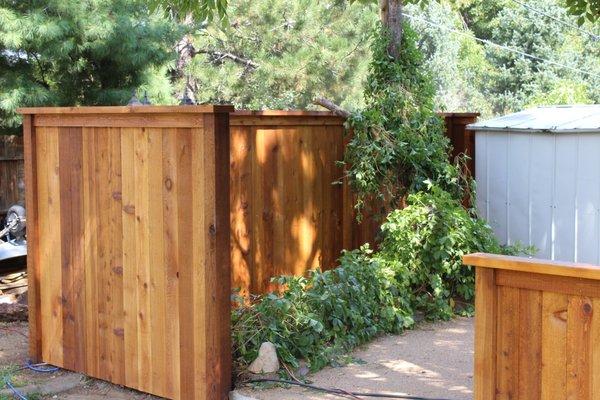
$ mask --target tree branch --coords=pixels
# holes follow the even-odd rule
[[[206,54],[210,55],[219,59],[227,58],[235,62],[243,65],[247,67],[253,68],[255,69],[259,67],[259,64],[251,60],[243,58],[234,54],[228,52],[224,52],[209,50],[194,50],[192,54],[194,55],[199,54]]]
[[[332,101],[325,98],[317,98],[313,100],[313,104],[322,106],[322,107],[326,108],[331,111],[338,116],[346,118],[350,116],[350,113],[334,103]]]

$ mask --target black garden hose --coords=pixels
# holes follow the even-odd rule
[[[418,396],[389,394],[381,393],[376,393],[350,392],[335,388],[326,388],[304,383],[299,381],[276,379],[261,378],[259,379],[252,379],[244,382],[247,383],[259,383],[264,382],[279,383],[299,386],[336,395],[342,397],[349,397],[347,396],[360,397],[386,398],[395,399],[418,400],[453,400],[446,398],[435,398]]]

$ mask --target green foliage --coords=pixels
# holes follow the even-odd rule
[[[558,0],[538,0],[526,1],[528,8],[510,0],[464,0],[457,8],[469,29],[478,37],[503,45],[518,49],[531,55],[586,72],[579,72],[554,64],[525,57],[519,54],[481,44],[475,44],[483,50],[480,62],[486,68],[481,68],[479,78],[473,81],[475,92],[483,95],[489,106],[481,109],[486,115],[501,114],[518,111],[531,104],[568,104],[573,101],[600,102],[600,47],[597,39],[568,25],[575,22]],[[600,25],[596,24],[586,23],[582,29],[595,35],[600,35]],[[539,10],[555,18],[551,19],[533,11]],[[567,25],[560,23],[556,20],[566,21]]]
[[[111,0],[82,0],[18,1],[0,0],[0,128],[15,128],[21,123],[14,111],[21,106],[58,105],[110,105],[125,104],[130,97],[133,89],[153,80],[157,73],[164,75],[164,65],[174,58],[172,47],[177,37],[183,33],[181,27],[157,14],[150,14],[143,1]],[[160,100],[170,96],[170,86],[163,79],[161,93],[151,90]]]
[[[455,300],[460,300],[468,312],[474,293],[474,274],[471,267],[465,267],[462,263],[462,256],[474,252],[514,254],[524,250],[519,247],[502,248],[486,222],[473,216],[455,199],[448,193],[436,186],[432,186],[429,190],[409,195],[407,200],[408,206],[401,210],[391,211],[382,227],[383,238],[378,255],[381,263],[395,271],[396,278],[407,290],[408,301],[413,310],[424,313],[427,318],[449,318],[457,312]]]
[[[591,22],[597,22],[600,18],[600,0],[565,0],[566,5],[570,14],[577,16],[577,21],[579,25],[583,25],[586,19]]]
[[[361,89],[367,79],[371,54],[368,44],[373,25],[378,20],[376,8],[372,1],[352,2],[337,0],[302,0],[291,2],[276,0],[230,0],[228,6],[229,24],[210,24],[194,32],[192,42],[198,51],[186,71],[196,85],[193,89],[199,102],[230,102],[239,108],[316,108],[311,103],[315,97],[326,97],[350,111],[362,109],[365,104]],[[510,0],[454,0],[450,2],[421,2],[405,6],[406,13],[432,22],[409,18],[411,25],[418,33],[417,47],[424,53],[423,66],[432,72],[436,110],[481,112],[483,117],[521,110],[544,93],[554,90],[556,81],[569,82],[593,102],[600,102],[600,56],[600,47],[594,39],[578,30],[542,16]],[[524,50],[532,54],[595,74],[588,75],[543,62],[529,60],[520,55],[477,42],[471,35]],[[575,23],[575,19],[567,14],[560,0],[531,0],[526,3],[564,21]],[[582,28],[600,35],[600,25],[587,22]],[[230,54],[252,62],[253,67],[224,55]],[[465,35],[450,33],[449,29],[462,31]],[[552,97],[558,101],[567,101],[569,97]],[[185,78],[175,83],[182,89]]]
[[[533,95],[527,107],[531,107],[543,105],[560,104],[591,104],[592,102],[588,94],[587,87],[585,84],[578,82],[574,82],[568,79],[558,79],[552,81],[547,91],[537,93]]]
[[[370,29],[377,18],[374,8],[367,8],[363,5],[336,4],[335,0],[301,0],[290,2],[275,0],[235,0],[230,3],[229,17],[230,23],[223,26],[210,25],[193,36],[193,44],[199,53],[194,57],[187,70],[193,81],[197,82],[196,99],[201,102],[229,102],[240,108],[261,109],[314,108],[311,101],[318,96],[325,96],[344,107],[353,109],[362,103],[362,84],[367,70],[370,54],[366,45]],[[237,60],[223,54],[236,55]],[[248,60],[253,64],[246,64],[240,60]]]
[[[486,81],[494,67],[486,58],[485,49],[470,35],[449,34],[450,30],[464,30],[464,22],[459,13],[455,12],[448,3],[431,2],[425,9],[410,5],[405,9],[407,13],[416,17],[409,20],[413,29],[419,34],[419,48],[424,54],[424,67],[430,71],[435,87],[435,103],[439,110],[454,112],[469,112],[476,111],[484,115],[490,115],[492,110],[491,103],[493,99],[487,97],[483,91],[488,83]]]
[[[211,21],[216,16],[221,19],[225,19],[226,17],[228,2],[227,0],[147,0],[151,10],[154,11],[161,9],[165,11],[167,15],[180,17],[180,19],[184,19],[186,15],[191,15],[197,21]]]
[[[398,61],[389,56],[387,50],[389,38],[384,28],[380,28],[372,37],[372,59],[364,92],[366,105],[364,109],[352,115],[347,123],[352,135],[345,152],[345,162],[349,165],[348,176],[353,189],[358,195],[357,208],[361,209],[373,196],[389,202],[391,208],[395,208],[406,193],[425,189],[425,180],[430,179],[445,187],[459,198],[461,194],[458,170],[448,163],[448,141],[444,134],[443,122],[434,111],[434,87],[430,76],[423,63],[422,54],[416,47],[416,33],[405,23],[402,43]]]
[[[341,363],[348,351],[382,333],[397,333],[413,324],[409,306],[403,295],[403,290],[395,280],[393,271],[372,258],[367,245],[359,250],[344,252],[338,268],[324,272],[315,271],[308,277],[283,277],[276,280],[287,287],[282,294],[271,293],[260,298],[254,304],[248,305],[242,301],[232,314],[232,327],[235,358],[238,364],[245,365],[255,358],[262,342],[269,341],[275,344],[280,360],[293,367],[297,367],[299,358],[307,360],[312,371],[329,364]]]

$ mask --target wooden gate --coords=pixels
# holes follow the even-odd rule
[[[228,114],[232,107],[223,106],[141,107],[100,107],[23,109],[26,168],[29,252],[28,258],[31,356],[35,359],[160,396],[176,399],[226,399],[231,385],[229,215],[229,155]]]

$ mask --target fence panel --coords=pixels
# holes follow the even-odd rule
[[[571,399],[592,400],[600,397],[600,376],[598,372],[600,356],[600,346],[598,340],[600,336],[600,268],[594,265],[484,254],[471,254],[463,258],[464,264],[476,266],[475,327],[475,357],[474,400],[518,398],[523,399]]]
[[[343,158],[343,119],[327,113],[295,112],[264,112],[260,113],[236,112],[231,117],[231,236],[233,272],[232,285],[254,293],[260,293],[273,288],[268,281],[273,276],[288,274],[302,275],[309,269],[320,266],[330,268],[344,247],[345,241],[343,223],[345,215],[343,205],[344,193],[342,185],[334,183],[342,180],[344,170],[335,163]]]
[[[344,119],[327,112],[273,111],[254,112],[238,111],[231,115],[231,228],[232,286],[241,289],[241,293],[263,293],[276,287],[270,283],[271,277],[282,275],[301,275],[317,267],[327,270],[335,266],[342,249],[356,248],[367,242],[376,243],[380,221],[368,216],[358,225],[353,208],[354,199],[343,176],[344,170],[335,162],[342,160],[346,139],[344,135]],[[474,144],[465,128],[467,124],[475,121],[477,113],[446,113],[441,115],[446,120],[447,134],[453,146],[453,156],[463,151],[474,157]]]
[[[230,389],[231,367],[229,323],[230,268],[229,249],[229,162],[228,107],[199,106],[195,107],[102,107],[71,109],[25,109],[25,125],[29,256],[28,260],[31,352],[32,358],[157,395],[177,399],[225,399]]]

